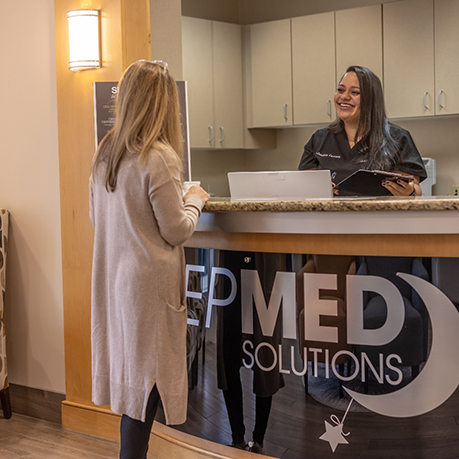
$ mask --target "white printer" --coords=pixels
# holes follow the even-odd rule
[[[432,196],[432,188],[436,183],[436,164],[435,159],[431,158],[423,158],[424,165],[426,169],[427,173],[427,178],[423,181],[422,181],[420,185],[422,190],[422,194],[425,196]]]

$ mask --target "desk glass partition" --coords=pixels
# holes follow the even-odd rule
[[[459,258],[381,257],[358,257],[311,254],[283,254],[187,249],[187,275],[189,400],[187,423],[174,427],[189,434],[227,445],[255,440],[263,443],[264,454],[280,458],[371,457],[456,458],[459,435],[459,359],[457,355],[459,347]]]

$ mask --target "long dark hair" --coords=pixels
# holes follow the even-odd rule
[[[370,169],[375,169],[392,170],[395,165],[398,161],[398,142],[393,136],[390,131],[390,124],[386,116],[384,98],[382,85],[380,80],[372,71],[367,68],[359,66],[349,66],[345,73],[353,72],[357,75],[360,88],[360,116],[355,138],[356,144],[359,139],[363,139],[362,146],[359,151],[359,156],[355,159],[359,162],[366,162],[366,166]],[[328,127],[330,131],[336,134],[344,130],[344,124],[342,120],[338,118]]]

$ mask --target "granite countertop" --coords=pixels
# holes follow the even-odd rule
[[[230,212],[334,212],[357,211],[442,211],[459,210],[459,196],[444,196],[400,197],[391,196],[387,197],[344,197],[325,200],[283,201],[232,201],[231,198],[223,198],[215,197],[210,199],[202,211],[211,213]]]

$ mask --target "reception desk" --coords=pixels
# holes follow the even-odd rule
[[[398,257],[422,257],[432,271],[431,259],[459,257],[459,198],[397,198],[364,199],[347,198],[319,201],[287,202],[233,202],[229,199],[209,201],[195,232],[186,247],[215,249],[219,251],[241,251],[241,258],[261,252],[266,253],[339,256],[380,257]],[[310,355],[309,395],[301,396],[298,387],[301,377],[293,375],[288,355],[283,361],[286,386],[273,396],[273,414],[266,434],[265,453],[277,457],[369,457],[387,457],[391,456],[439,458],[439,449],[448,457],[459,434],[454,413],[459,412],[459,396],[456,392],[459,360],[451,365],[447,356],[436,351],[429,353],[439,371],[442,364],[449,368],[443,377],[455,379],[455,383],[445,388],[447,400],[438,406],[441,395],[431,395],[427,387],[434,383],[435,375],[425,387],[421,377],[428,378],[429,366],[423,361],[419,375],[411,381],[418,393],[414,397],[410,389],[411,369],[405,370],[400,390],[384,396],[387,410],[373,406],[374,400],[370,399],[369,408],[352,406],[348,394],[340,395],[337,388],[335,401],[325,374],[322,362],[314,362],[314,354]],[[444,442],[429,446],[429,440],[436,430],[437,421],[444,426]],[[251,376],[246,374],[244,400],[246,406],[252,407]],[[416,411],[399,400],[399,396],[404,399],[412,398],[412,404],[425,407]],[[196,410],[206,402],[193,395],[189,397]],[[459,327],[459,314],[451,307],[449,312]],[[180,429],[201,437],[202,433],[185,426]],[[435,329],[435,333],[448,333],[441,322]],[[291,408],[291,420],[281,418],[280,411],[288,418],[286,406]],[[429,323],[429,349],[432,349],[431,327]],[[302,370],[301,360],[296,360],[296,371]],[[294,401],[288,399],[288,394],[295,393]],[[248,419],[255,417],[249,408]],[[286,441],[280,439],[281,431]],[[217,434],[213,440],[220,441]],[[251,433],[248,427],[247,440]],[[245,356],[250,360],[249,351]],[[204,370],[201,378],[206,378]],[[329,364],[332,359],[330,350]],[[352,381],[346,385],[352,387]]]
[[[283,254],[290,258],[288,274],[296,277],[309,256],[349,256],[358,258],[358,264],[367,257],[414,257],[428,263],[429,281],[419,281],[410,274],[404,278],[424,301],[430,318],[425,338],[428,342],[429,355],[419,367],[419,374],[398,370],[397,360],[384,360],[385,368],[397,367],[389,374],[378,373],[376,365],[372,372],[393,386],[388,393],[367,393],[357,385],[348,384],[343,397],[338,395],[337,406],[313,395],[334,375],[323,367],[332,364],[332,354],[324,351],[328,359],[313,359],[319,351],[313,349],[310,355],[296,353],[293,371],[286,359],[279,369],[285,374],[286,386],[273,396],[274,421],[269,425],[266,438],[266,455],[276,457],[391,457],[430,458],[453,457],[459,437],[459,360],[457,356],[459,329],[459,314],[453,299],[432,283],[432,260],[448,259],[455,268],[454,258],[459,258],[459,197],[397,198],[356,199],[346,198],[317,201],[287,202],[233,202],[229,199],[213,199],[207,203],[195,233],[186,244],[187,249],[201,249],[207,254],[211,252]],[[246,458],[250,453],[227,447],[227,441],[215,438],[202,426],[220,423],[216,414],[212,420],[191,421],[178,429],[155,423],[151,440],[151,457],[214,458]],[[110,412],[91,405],[90,401],[79,401],[78,405],[64,402],[63,416],[64,426],[116,439],[114,428],[117,424]],[[358,365],[365,363],[360,356],[366,350],[358,339],[365,336],[364,327],[355,327],[348,318],[347,333],[354,338],[341,353],[354,363],[348,371],[355,376]],[[309,374],[310,395],[306,395],[302,387],[301,364],[310,361]],[[191,411],[206,412],[207,403],[190,392]],[[299,446],[290,450],[275,439],[291,434]],[[352,278],[346,289],[359,292],[378,288],[353,283]],[[289,330],[297,339],[290,337],[286,346],[297,349],[300,332]],[[223,405],[215,383],[208,380],[206,384]],[[202,256],[192,255],[190,263],[195,267],[203,260]],[[205,289],[211,297],[209,283],[212,272],[208,272]],[[197,383],[201,385],[206,369],[203,365]],[[296,402],[287,401],[286,394],[295,394]],[[229,427],[227,419],[221,421],[229,437]],[[212,270],[216,256],[210,264],[206,261],[206,270]],[[361,384],[365,377],[362,369],[357,378]],[[400,314],[394,313],[391,320],[400,321]],[[305,314],[314,315],[308,312],[308,299],[304,306]],[[356,309],[352,317],[363,319]],[[250,379],[252,371],[243,367]],[[298,419],[304,420],[304,425],[298,426]],[[224,257],[218,266],[224,268]],[[287,286],[291,277],[285,276]],[[209,353],[213,349],[209,340]],[[317,327],[327,328],[318,322]]]
[[[234,202],[229,199],[214,199],[207,203],[195,233],[186,245],[190,247],[289,253],[316,253],[342,255],[404,255],[429,256],[459,256],[459,199],[455,197],[387,198],[345,198],[315,201],[277,202]]]

